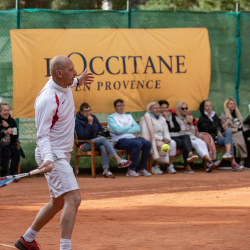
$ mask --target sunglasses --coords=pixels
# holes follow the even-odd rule
[[[90,110],[84,110],[81,112],[86,113],[93,111],[91,110],[93,109],[88,109]]]
[[[181,108],[181,110],[188,110],[188,107],[184,108]]]

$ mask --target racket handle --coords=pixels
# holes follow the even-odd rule
[[[36,169],[29,172],[30,175],[35,175],[40,173],[44,171],[46,167],[45,167],[41,169]],[[53,165],[51,164],[47,166],[51,166],[53,169]]]

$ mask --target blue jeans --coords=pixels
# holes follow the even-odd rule
[[[137,167],[139,161],[140,151],[142,151],[141,159],[140,163],[138,167],[138,170],[142,170],[146,168],[147,161],[150,154],[151,146],[151,142],[141,138],[125,138],[118,140],[117,146],[116,144],[117,149],[122,149],[126,150],[131,151],[131,159],[132,163],[129,167],[129,171],[130,170],[136,171]]]
[[[92,139],[91,140],[95,142],[95,150],[100,150],[101,152],[101,159],[103,168],[109,168],[109,154],[113,157],[117,154],[113,146],[108,139],[102,136],[100,137],[99,137]],[[87,142],[83,144],[81,148],[82,151],[89,151],[91,150],[91,146],[90,143]]]
[[[223,137],[217,137],[217,144],[223,146],[225,146],[227,144],[231,144],[231,153],[234,157],[234,150],[232,136],[232,131],[228,130],[222,133]]]

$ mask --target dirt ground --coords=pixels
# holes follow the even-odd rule
[[[249,224],[250,218],[250,171],[236,172],[229,170],[217,170],[208,174],[199,169],[193,176],[180,171],[175,175],[164,174],[160,176],[130,178],[121,173],[116,174],[116,179],[105,179],[99,174],[95,180],[88,176],[79,176],[78,181],[82,197],[82,202],[77,217],[72,239],[72,249],[98,249],[102,250],[129,249],[210,249],[250,249],[250,228]],[[0,209],[0,249],[14,249],[13,244],[26,230],[30,225],[39,209],[50,200],[46,181],[44,177],[23,179],[4,188],[0,189],[1,200]],[[39,232],[37,239],[43,250],[54,250],[59,249],[60,231],[59,225],[60,215],[58,215]]]

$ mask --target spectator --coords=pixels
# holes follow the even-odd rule
[[[101,157],[103,169],[103,176],[107,178],[116,178],[109,170],[109,154],[116,160],[119,168],[128,167],[132,162],[120,158],[117,154],[113,146],[108,139],[104,137],[104,130],[96,116],[91,113],[91,106],[87,103],[83,103],[80,107],[80,111],[76,114],[75,129],[79,140],[91,140],[95,142],[95,149],[101,151]],[[90,151],[91,147],[90,143],[86,142],[78,145],[82,151]]]
[[[18,139],[18,133],[16,121],[11,117],[10,112],[10,108],[8,104],[6,103],[1,103],[0,106],[0,144],[2,152],[2,176],[6,176],[8,173],[9,163],[11,158],[11,162],[9,171],[11,175],[13,175],[17,173],[19,161],[20,161],[20,151],[17,147]]]
[[[232,166],[235,166],[234,150],[233,145],[232,135],[232,131],[228,130],[227,131],[223,131],[219,117],[218,117],[213,109],[211,102],[208,100],[204,100],[200,105],[200,111],[201,115],[198,121],[198,127],[199,131],[209,133],[212,137],[214,141],[217,145],[225,146],[226,150],[226,153],[221,157],[224,159],[230,161]],[[239,168],[235,167],[233,167],[237,170]]]
[[[161,113],[167,123],[171,138],[173,140],[176,142],[176,148],[182,150],[182,152],[184,161],[184,165],[186,170],[186,172],[192,172],[191,168],[189,163],[194,161],[198,159],[198,156],[193,154],[191,141],[189,135],[179,135],[180,130],[180,126],[178,122],[176,120],[175,115],[170,112],[169,109],[169,105],[168,101],[164,100],[160,100],[159,103],[161,109]]]
[[[132,177],[136,177],[140,175],[143,176],[152,176],[145,168],[150,154],[151,146],[151,142],[141,138],[136,138],[136,133],[140,133],[140,128],[133,118],[131,114],[125,114],[125,104],[122,99],[118,99],[114,101],[114,107],[116,112],[108,117],[108,128],[110,132],[111,136],[111,141],[117,142],[115,147],[118,149],[122,149],[131,151],[131,159],[132,163],[129,167],[129,169],[126,175]],[[139,160],[140,152],[142,151],[141,159],[140,163],[137,168]],[[135,171],[138,169],[138,172]]]
[[[249,130],[250,126],[250,114],[244,121],[244,132],[243,130],[244,137],[246,144],[247,148],[248,156],[245,160],[245,165],[244,163],[245,169],[250,169],[250,128]]]
[[[231,130],[232,134],[233,142],[236,150],[235,155],[236,156],[240,156],[242,160],[248,157],[246,145],[245,140],[243,134],[244,127],[243,123],[243,119],[235,101],[233,98],[227,98],[224,103],[224,111],[220,116],[222,127],[225,131]],[[241,171],[244,168],[235,162],[232,167],[233,167],[233,170]]]
[[[181,129],[179,133],[179,135],[183,135],[185,134],[189,135],[191,140],[192,146],[196,151],[201,158],[206,162],[206,172],[211,172],[215,167],[214,163],[210,157],[209,154],[206,144],[204,141],[196,136],[197,128],[193,124],[193,117],[190,115],[188,115],[188,107],[186,103],[184,102],[179,102],[176,106],[176,112],[177,116],[176,119],[179,124]]]
[[[172,174],[176,173],[173,162],[176,154],[176,142],[171,139],[166,121],[162,116],[160,110],[160,105],[156,102],[151,102],[147,107],[147,111],[145,115],[141,118],[140,123],[140,135],[138,136],[150,141],[152,145],[151,149],[151,153],[154,160],[154,165],[152,168],[152,174],[161,174],[164,172],[160,168],[159,163],[169,163],[169,166],[167,168],[167,172]],[[170,148],[170,152],[162,152],[161,147],[165,144],[169,144]]]

